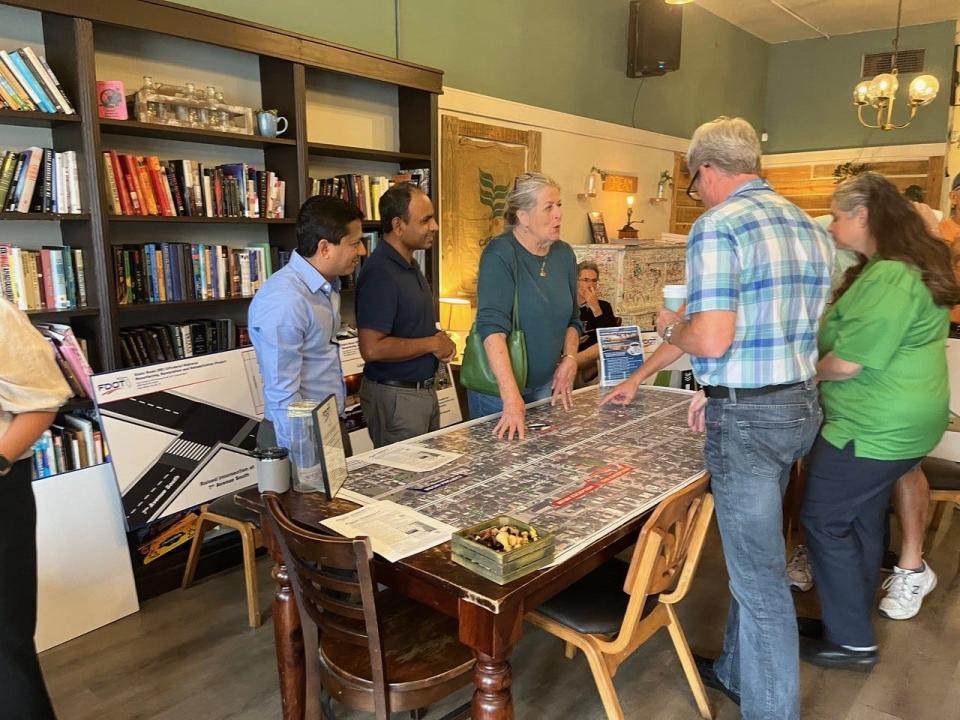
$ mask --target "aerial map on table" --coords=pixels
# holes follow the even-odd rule
[[[634,402],[627,407],[598,406],[596,387],[577,391],[571,411],[545,404],[527,408],[527,439],[509,442],[496,439],[492,433],[496,418],[478,420],[416,438],[416,445],[461,455],[456,459],[432,471],[419,473],[370,463],[361,455],[350,459],[350,474],[341,497],[362,501],[391,500],[460,529],[503,514],[556,533],[556,562],[560,562],[619,525],[653,507],[663,496],[695,479],[703,472],[703,436],[690,431],[685,420],[690,393],[668,389],[642,386]]]

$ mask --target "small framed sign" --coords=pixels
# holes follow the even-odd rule
[[[331,394],[313,410],[313,422],[323,475],[324,490],[329,501],[337,495],[347,478],[347,464],[338,408],[335,396]]]
[[[597,211],[588,212],[588,220],[590,228],[592,240],[593,244],[607,244],[609,242],[602,213]]]

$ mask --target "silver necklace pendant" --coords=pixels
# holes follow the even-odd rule
[[[541,277],[547,277],[547,274],[545,268],[545,264],[546,260],[542,261],[541,266],[539,273],[540,278]]]

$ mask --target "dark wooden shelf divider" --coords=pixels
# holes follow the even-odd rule
[[[0,112],[0,125],[15,125],[30,127],[42,127],[49,128],[61,124],[77,123],[81,122],[81,118],[76,114],[51,113],[30,111],[17,111],[3,108]]]
[[[309,143],[308,151],[311,156],[322,157],[331,157],[389,163],[400,163],[406,161],[421,161],[427,164],[431,162],[431,156],[426,154],[418,153],[400,152],[316,143]]]
[[[91,217],[90,213],[69,214],[32,212],[28,213],[10,212],[0,212],[0,220],[7,221],[88,221]]]
[[[265,225],[273,224],[286,225],[297,223],[295,218],[254,218],[230,217],[182,216],[168,216],[150,215],[146,216],[138,215],[133,216],[119,215],[108,215],[108,219],[112,222],[141,222],[164,223],[213,224],[242,224]]]
[[[248,302],[253,296],[241,296],[243,297],[219,298],[204,300],[190,300],[144,303],[131,303],[118,305],[119,312],[124,313],[146,312],[166,308],[207,308],[212,306],[233,305]]]
[[[100,314],[100,310],[95,307],[80,307],[82,308],[59,309],[45,309],[47,308],[26,310],[25,313],[32,318],[44,320],[49,319],[61,322],[65,319],[77,317],[92,317]]]

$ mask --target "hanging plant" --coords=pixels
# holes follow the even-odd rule
[[[833,177],[836,179],[834,184],[838,184],[847,179],[869,171],[871,170],[871,166],[865,163],[861,164],[852,162],[847,162],[839,165],[833,170]]]

